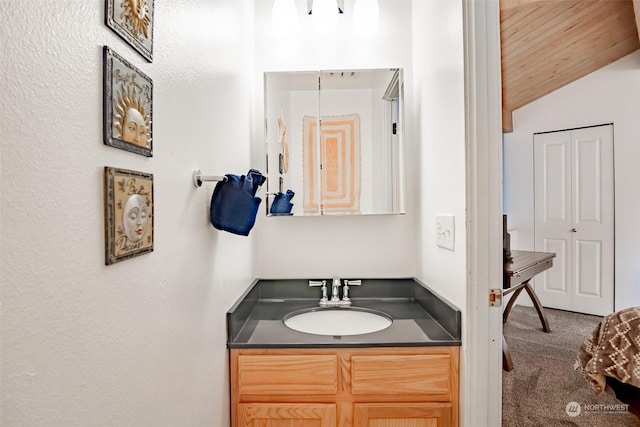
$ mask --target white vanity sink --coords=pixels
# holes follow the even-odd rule
[[[384,313],[367,309],[350,307],[346,308],[316,308],[303,310],[291,313],[284,318],[284,324],[291,329],[301,332],[318,335],[339,336],[355,335],[376,332],[384,329],[388,327],[392,324],[392,319]]]

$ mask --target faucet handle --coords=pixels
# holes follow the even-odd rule
[[[320,301],[321,306],[322,305],[327,302],[328,298],[327,297],[327,293],[326,280],[318,281],[309,280],[309,286],[313,287],[317,287],[321,286],[322,292],[322,297]]]
[[[361,284],[361,280],[349,280],[345,279],[343,289],[343,296],[342,300],[345,302],[349,302],[350,300],[349,296],[348,295],[349,286],[360,286]]]

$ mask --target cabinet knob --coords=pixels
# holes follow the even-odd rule
[[[572,228],[571,231],[572,232],[574,233],[577,232],[576,228]]]

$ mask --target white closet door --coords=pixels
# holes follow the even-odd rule
[[[536,292],[543,306],[568,310],[571,309],[571,228],[571,135],[569,131],[534,134],[534,145],[535,237],[535,250],[556,253],[552,268],[536,276],[535,281]]]
[[[572,131],[571,137],[572,145],[573,195],[572,199],[573,247],[572,280],[574,284],[572,303],[572,311],[601,315],[605,315],[613,312],[614,282],[614,193],[613,170],[613,127],[609,125],[582,129]]]
[[[536,281],[536,291],[544,306],[591,314],[604,315],[613,312],[614,272],[613,129],[611,125],[534,135],[535,206],[535,230],[536,250],[555,252],[554,267]]]

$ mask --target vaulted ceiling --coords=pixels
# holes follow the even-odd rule
[[[503,121],[503,130],[510,133],[513,129],[512,116],[513,111],[598,69],[627,55],[640,48],[640,0],[500,0]]]

